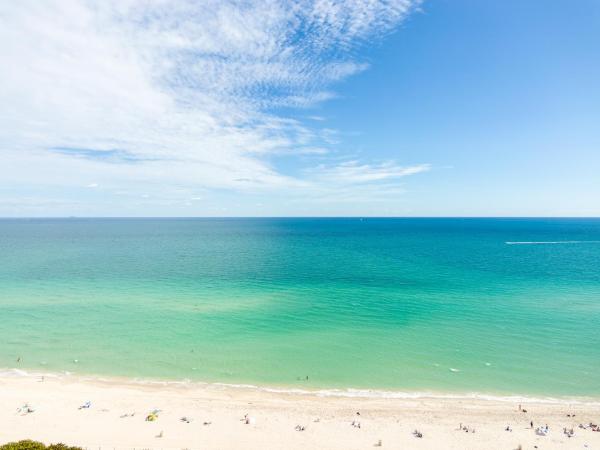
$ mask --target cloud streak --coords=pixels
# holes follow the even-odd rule
[[[0,150],[2,157],[0,190],[20,186],[30,189],[67,189],[94,184],[104,188],[158,197],[178,187],[190,192],[225,189],[245,191],[325,189],[328,182],[361,183],[388,180],[426,170],[424,165],[405,169],[392,162],[377,165],[352,160],[337,166],[316,166],[293,175],[273,166],[271,156],[280,154],[322,157],[338,143],[335,130],[308,125],[273,112],[276,107],[304,108],[334,97],[334,83],[369,69],[357,56],[364,44],[386,37],[419,3],[411,0],[302,0],[287,2],[271,0],[242,2],[221,0],[200,2],[182,0],[149,2],[138,0],[91,2],[80,0],[23,1],[0,4],[0,56],[7,70],[0,71]]]
[[[401,166],[392,161],[388,161],[378,164],[361,164],[359,161],[353,160],[341,163],[333,166],[321,165],[307,171],[309,175],[319,180],[342,184],[373,183],[388,180],[393,180],[415,174],[421,173],[430,170],[429,164],[422,164],[411,166]]]

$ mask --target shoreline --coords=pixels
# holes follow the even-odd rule
[[[311,448],[332,450],[363,449],[381,445],[386,448],[449,449],[545,448],[600,448],[600,432],[579,428],[579,424],[600,423],[600,402],[555,401],[514,398],[495,399],[491,398],[418,396],[395,398],[320,395],[316,392],[276,392],[249,387],[218,384],[105,379],[74,375],[22,374],[0,374],[0,444],[23,439],[39,440],[47,444],[61,442],[86,448],[136,448],[221,449],[258,448],[266,450]],[[536,434],[535,428],[548,425],[550,432],[543,436]],[[573,438],[563,434],[563,428],[575,430]],[[144,420],[155,410],[159,411],[154,421]],[[417,438],[413,433],[416,429],[423,435]]]
[[[600,406],[600,396],[581,396],[526,394],[519,393],[507,394],[484,392],[463,392],[424,390],[420,391],[368,388],[320,388],[316,387],[300,388],[291,386],[271,385],[263,385],[248,383],[237,383],[215,382],[187,379],[168,379],[116,376],[74,373],[69,371],[59,372],[43,372],[17,368],[0,368],[0,381],[6,378],[28,378],[38,380],[42,377],[73,382],[94,383],[121,386],[180,387],[207,389],[252,391],[294,396],[313,396],[319,398],[380,399],[429,399],[452,400],[484,400],[513,403],[518,402],[528,402],[554,404],[577,404],[593,406]]]
[[[7,378],[30,378],[37,379],[44,377],[51,379],[79,382],[86,382],[113,385],[148,386],[161,387],[178,386],[191,388],[222,389],[253,391],[294,396],[311,396],[323,398],[392,399],[432,399],[455,400],[485,400],[503,402],[529,402],[555,404],[580,404],[594,406],[600,406],[600,396],[572,396],[529,394],[516,393],[512,394],[507,394],[484,392],[463,392],[424,390],[420,391],[368,388],[320,388],[316,387],[300,388],[291,386],[271,385],[263,385],[248,383],[237,383],[215,382],[187,379],[168,379],[116,376],[74,373],[69,371],[59,372],[42,372],[16,368],[0,368],[0,380]]]

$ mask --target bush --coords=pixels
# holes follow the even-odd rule
[[[0,450],[83,450],[79,447],[73,447],[60,443],[47,446],[40,442],[29,440],[22,440],[17,442],[11,442],[0,446]]]
[[[58,443],[56,444],[52,444],[46,447],[46,450],[82,450],[82,447],[68,446],[62,443]]]

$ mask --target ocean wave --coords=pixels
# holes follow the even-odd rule
[[[432,391],[401,391],[370,389],[347,388],[343,389],[334,388],[330,389],[306,389],[286,387],[273,387],[250,384],[243,384],[197,381],[188,379],[178,380],[162,380],[138,378],[124,378],[74,374],[67,371],[61,373],[31,372],[15,368],[0,369],[0,378],[7,378],[16,377],[64,379],[75,380],[83,382],[93,382],[108,383],[114,385],[124,384],[146,386],[180,386],[188,388],[198,387],[223,390],[232,389],[251,390],[274,394],[308,396],[332,398],[389,399],[407,400],[416,399],[479,400],[517,403],[572,404],[600,406],[600,399],[593,397],[555,397],[549,396],[541,397],[518,394],[506,395],[476,392],[456,393],[448,393]]]
[[[29,372],[25,370],[16,368],[9,368],[5,369],[0,369],[0,377],[9,378],[27,377],[36,378],[43,377],[54,378],[58,378],[62,375],[71,375],[71,372],[65,372],[62,374],[51,372]]]

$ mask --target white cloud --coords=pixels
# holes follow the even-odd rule
[[[370,183],[396,179],[430,170],[430,165],[426,164],[422,164],[410,166],[403,166],[399,165],[393,161],[388,161],[378,164],[361,164],[359,161],[353,160],[330,166],[326,165],[320,165],[307,171],[310,176],[319,181],[323,181],[333,183],[345,184]]]
[[[419,3],[415,0],[302,0],[294,1],[260,0],[242,3],[224,0],[192,1],[154,1],[131,0],[92,2],[79,0],[0,2],[0,123],[0,188],[15,187],[65,189],[82,185],[116,191],[170,199],[170,188],[183,187],[190,192],[206,189],[260,190],[309,188],[327,177],[359,181],[391,178],[399,170],[392,162],[388,168],[362,164],[323,168],[305,178],[283,174],[270,164],[267,154],[325,155],[331,145],[340,144],[335,130],[310,128],[300,122],[266,112],[274,106],[304,107],[333,98],[332,83],[367,69],[368,65],[356,59],[356,48],[389,32]]]

